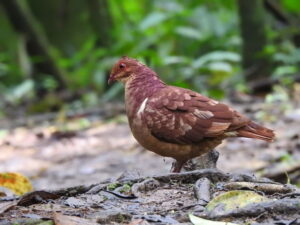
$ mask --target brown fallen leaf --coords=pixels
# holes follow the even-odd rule
[[[39,203],[44,202],[48,200],[51,200],[59,198],[61,196],[45,191],[36,191],[28,193],[21,197],[21,198],[18,203],[19,206],[27,206]]]
[[[53,218],[55,225],[97,225],[99,224],[95,222],[90,220],[78,217],[73,216],[69,216],[58,213],[54,213]]]

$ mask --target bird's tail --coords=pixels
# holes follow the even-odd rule
[[[257,139],[263,140],[268,142],[272,142],[274,140],[275,136],[275,134],[273,130],[266,128],[251,121],[250,123],[243,127],[237,130],[237,136],[242,137],[252,138]]]

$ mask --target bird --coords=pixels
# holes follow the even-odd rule
[[[172,173],[179,173],[186,162],[191,159],[209,152],[222,143],[223,140],[230,137],[243,137],[272,142],[275,137],[274,131],[256,123],[227,105],[218,101],[191,90],[179,87],[168,85],[161,80],[156,72],[136,59],[125,56],[122,56],[114,65],[109,76],[108,83],[110,84],[117,80],[124,84],[125,94],[125,107],[128,120],[131,131],[138,143],[146,149],[165,157],[170,157],[175,159],[171,169]]]

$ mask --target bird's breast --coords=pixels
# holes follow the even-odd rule
[[[153,136],[146,123],[143,119],[145,111],[147,108],[147,104],[151,97],[146,93],[149,93],[141,88],[137,87],[131,88],[127,83],[127,88],[125,88],[125,101],[126,111],[128,118],[129,124],[133,135],[138,142],[145,148],[158,154],[163,156],[170,157],[180,160],[186,159],[186,160],[199,155],[199,147],[195,145],[183,145],[172,143],[167,142],[160,140],[154,136]]]
[[[128,111],[134,113],[130,116],[128,116],[129,124],[133,135],[138,142],[146,149],[154,152],[162,156],[171,157],[178,159],[189,158],[191,157],[193,147],[189,145],[180,145],[166,142],[159,140],[153,136],[151,132],[143,120],[143,115],[147,104],[148,98],[145,98],[134,110],[129,108],[128,107]]]

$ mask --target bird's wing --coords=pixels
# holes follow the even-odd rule
[[[249,119],[243,116],[226,105],[199,94],[190,90],[171,86],[168,86],[156,93],[149,98],[142,114],[142,119],[153,135],[160,140],[172,143],[183,144],[196,144],[206,137],[216,137],[227,132],[233,131],[249,123]]]

